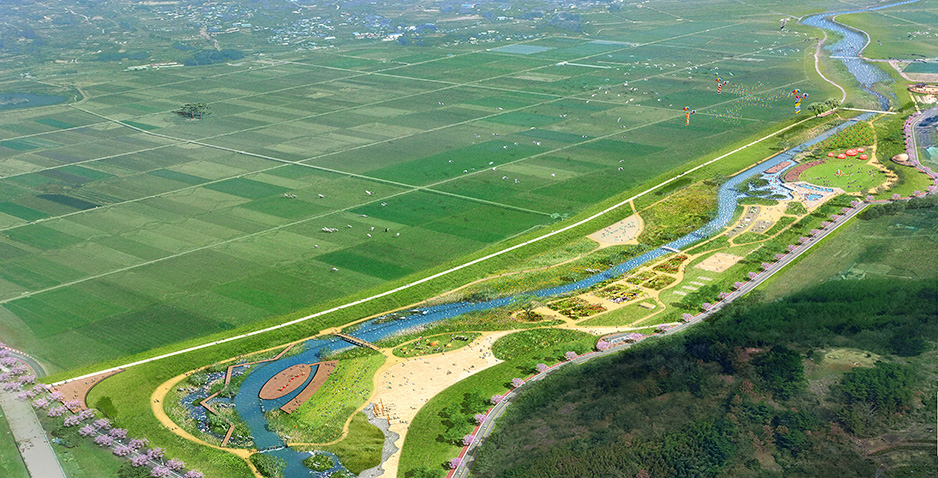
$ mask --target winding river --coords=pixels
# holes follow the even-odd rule
[[[258,397],[259,391],[268,380],[281,371],[296,364],[320,362],[322,351],[339,351],[352,347],[349,343],[338,339],[313,339],[305,342],[303,351],[297,355],[254,366],[235,397],[230,402],[250,427],[256,447],[263,452],[272,454],[288,461],[285,476],[295,478],[324,475],[344,468],[336,459],[334,469],[321,474],[309,470],[301,462],[310,454],[291,450],[278,435],[268,429],[264,413],[279,407],[297,395],[302,387],[280,399],[264,400]],[[731,178],[718,189],[718,213],[708,224],[674,241],[577,282],[528,292],[539,297],[551,297],[584,289],[611,278],[619,277],[649,262],[713,236],[729,225],[741,194],[737,190],[737,186],[759,175],[769,180],[775,194],[788,195],[789,193],[778,179],[791,165],[772,175],[766,175],[763,171],[786,161],[792,162],[794,156],[852,124],[848,121]],[[865,90],[877,96],[883,109],[889,109],[890,99],[869,89],[874,83],[889,78],[859,56],[867,41],[865,34],[832,21],[830,17],[841,14],[876,10],[919,1],[911,0],[898,3],[850,11],[823,14],[806,18],[803,23],[836,32],[844,38],[825,48],[843,62]],[[460,302],[429,307],[411,311],[412,315],[402,319],[387,321],[371,320],[364,323],[350,335],[372,342],[468,312],[486,310],[505,306],[517,300],[518,295],[482,302]],[[865,113],[855,120],[867,120],[873,113]],[[313,374],[309,373],[304,380],[309,381]]]

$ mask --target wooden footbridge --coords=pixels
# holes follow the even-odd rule
[[[341,333],[335,333],[334,335],[354,345],[361,347],[370,348],[374,350],[379,350],[379,348],[374,344],[356,337]]]

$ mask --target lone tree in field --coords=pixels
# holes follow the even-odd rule
[[[198,103],[196,104],[186,104],[176,111],[176,114],[192,119],[196,118],[201,119],[206,115],[210,114],[209,107],[206,103]]]
[[[542,304],[539,297],[533,294],[524,294],[515,299],[516,303],[523,311],[525,320],[531,320],[533,317],[533,309],[541,306]]]

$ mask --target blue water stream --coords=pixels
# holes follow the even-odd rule
[[[868,37],[864,34],[833,21],[831,17],[839,15],[873,11],[917,2],[920,0],[908,0],[906,1],[854,10],[820,14],[806,18],[801,23],[833,31],[839,34],[844,38],[835,43],[825,46],[825,50],[829,51],[833,57],[842,61],[849,71],[857,80],[860,84],[861,88],[877,97],[881,110],[888,110],[890,103],[889,98],[871,89],[872,85],[877,82],[889,80],[889,76],[879,68],[859,57],[868,42]]]
[[[301,461],[310,454],[291,450],[278,435],[268,429],[264,413],[276,409],[297,395],[303,387],[278,400],[263,400],[258,398],[259,391],[268,380],[291,365],[320,362],[322,351],[341,351],[352,346],[340,339],[314,339],[305,342],[303,351],[299,354],[255,366],[232,401],[235,408],[251,429],[255,444],[258,449],[285,459],[288,465],[284,475],[290,478],[297,478],[320,475],[306,468]],[[760,174],[770,181],[773,194],[789,195],[778,179],[785,169],[770,176],[763,171],[786,161],[792,162],[795,155],[849,126],[853,122],[846,122],[731,178],[718,189],[718,213],[708,224],[664,246],[645,253],[599,273],[573,283],[528,292],[539,297],[552,297],[588,288],[608,279],[619,277],[640,266],[672,252],[667,249],[680,250],[716,234],[730,223],[740,196],[737,186]],[[371,320],[364,323],[350,335],[372,342],[469,312],[487,310],[511,304],[519,296],[512,296],[481,302],[462,302],[432,306],[411,311],[412,315],[398,320]],[[866,41],[865,35],[828,20],[831,15],[874,10],[910,3],[918,0],[904,2],[847,12],[828,13],[807,18],[803,23],[838,32],[844,38],[826,48],[847,65],[848,69],[867,91],[873,83],[887,78],[879,70],[858,57]],[[890,99],[877,94],[883,108],[888,108]],[[336,459],[335,466],[330,472],[343,469]],[[870,112],[856,118],[862,120],[872,117]]]

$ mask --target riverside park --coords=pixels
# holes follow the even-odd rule
[[[934,391],[938,159],[936,43],[938,4],[927,0],[852,6],[810,0],[726,5],[721,2],[596,2],[453,5],[430,2],[267,6],[246,2],[102,2],[99,6],[65,1],[0,8],[16,22],[19,41],[1,42],[0,113],[0,474],[17,478],[238,478],[675,476],[826,476],[834,464],[858,476],[929,476],[935,413],[921,397]]]

